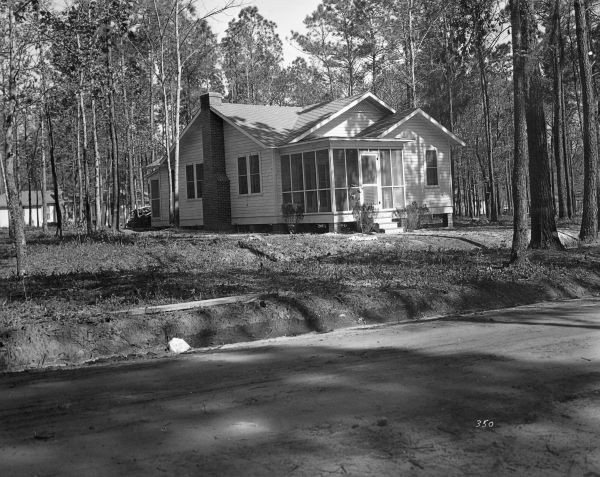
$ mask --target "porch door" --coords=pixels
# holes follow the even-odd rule
[[[380,158],[382,205],[383,209],[405,208],[405,182],[402,155],[402,150],[380,150]]]
[[[362,184],[362,204],[367,206],[371,204],[378,208],[381,203],[379,177],[379,156],[378,151],[361,151],[360,156],[361,162]]]

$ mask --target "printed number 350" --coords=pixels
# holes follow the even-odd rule
[[[494,422],[490,420],[486,419],[484,420],[477,420],[476,423],[476,428],[491,428],[494,426]]]

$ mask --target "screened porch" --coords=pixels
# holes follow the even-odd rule
[[[351,212],[357,200],[362,204],[372,204],[381,212],[392,212],[398,208],[404,208],[406,203],[406,189],[402,142],[376,144],[354,141],[349,144],[331,142],[323,144],[321,140],[312,147],[304,144],[304,149],[288,153],[282,150],[280,157],[281,165],[282,205],[288,203],[302,206],[306,216],[321,214],[347,214]]]

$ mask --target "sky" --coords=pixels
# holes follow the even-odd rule
[[[229,22],[236,18],[241,8],[249,6],[256,6],[260,14],[267,19],[277,24],[277,31],[283,44],[284,63],[289,64],[298,56],[305,56],[288,40],[291,36],[291,30],[304,32],[303,19],[316,9],[321,0],[240,0],[241,7],[234,8],[213,17],[208,20],[213,30],[221,40]],[[196,5],[199,16],[224,4],[225,0],[196,0]],[[70,0],[50,0],[58,9]]]

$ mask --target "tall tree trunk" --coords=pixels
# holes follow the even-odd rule
[[[102,216],[102,201],[101,178],[101,170],[97,123],[96,112],[96,101],[92,92],[91,101],[92,127],[92,135],[94,151],[94,184],[95,206],[96,219],[95,228],[97,230],[103,228],[104,224],[101,218]]]
[[[408,7],[406,12],[408,25],[408,30],[406,34],[405,44],[407,56],[409,71],[410,82],[408,86],[408,108],[415,108],[417,103],[416,94],[416,83],[415,60],[415,51],[413,25],[413,16],[414,0],[408,0]]]
[[[82,147],[82,154],[84,178],[84,208],[86,224],[86,230],[88,235],[92,233],[93,230],[91,214],[90,196],[89,191],[90,187],[89,178],[88,153],[88,146],[87,121],[85,111],[85,105],[83,91],[80,90],[79,95],[81,118],[83,140]]]
[[[527,27],[528,23],[527,18],[529,10],[526,0],[510,0],[513,55],[513,84],[514,144],[514,151],[513,156],[514,160],[512,181],[513,187],[513,237],[511,253],[511,262],[517,262],[526,257],[528,233],[527,208],[527,172],[528,166],[525,112],[526,108],[527,58],[529,47]]]
[[[17,103],[17,80],[18,72],[15,64],[16,44],[15,46],[16,24],[12,3],[8,3],[8,62],[7,66],[8,72],[8,85],[5,92],[6,98],[4,117],[4,154],[6,162],[5,172],[10,220],[9,220],[15,244],[17,264],[16,273],[21,278],[26,272],[26,241],[24,227],[23,212],[20,201],[20,194],[17,183],[14,147],[15,147],[14,126]],[[4,159],[0,156],[0,161]]]
[[[144,207],[146,205],[145,198],[145,180],[143,172],[143,167],[148,164],[142,164],[142,156],[140,156],[140,159],[138,165],[138,170],[140,189],[140,199],[141,207]],[[144,153],[144,157],[146,157],[145,155]]]
[[[180,215],[179,210],[179,189],[180,143],[179,139],[180,133],[180,119],[181,97],[181,86],[182,68],[180,48],[179,15],[179,0],[175,0],[175,35],[176,57],[176,95],[174,117],[174,124],[175,128],[174,133],[174,192],[173,204],[174,222],[176,226],[179,226],[179,219]]]
[[[84,189],[82,168],[83,170],[82,162],[81,139],[81,105],[79,99],[79,94],[77,94],[77,130],[76,141],[77,139],[76,156],[77,159],[76,164],[76,174],[78,194],[78,205],[76,215],[76,222],[79,224],[83,218],[84,202]],[[75,200],[72,205],[75,207]]]
[[[529,247],[535,249],[562,249],[557,230],[555,218],[555,205],[551,187],[551,177],[550,162],[548,151],[545,116],[543,106],[543,88],[541,72],[537,64],[530,74],[526,106],[526,114],[529,160],[529,171],[531,202],[531,239]]]
[[[485,65],[483,38],[481,37],[482,33],[478,32],[477,34],[479,37],[477,50],[478,62],[480,74],[480,83],[483,103],[484,119],[486,142],[486,151],[488,183],[488,187],[486,197],[489,192],[489,216],[491,222],[497,222],[498,220],[495,192],[495,175],[493,158],[492,137],[491,116],[488,84]]]
[[[119,165],[119,155],[116,128],[116,119],[114,99],[114,82],[112,72],[112,41],[108,39],[107,57],[108,79],[108,95],[109,117],[109,131],[111,143],[112,171],[112,186],[113,190],[112,209],[112,220],[111,227],[114,232],[120,230],[120,194]]]
[[[56,232],[56,236],[63,237],[63,230],[62,207],[59,191],[58,180],[55,157],[55,149],[53,127],[51,116],[47,110],[46,117],[48,125],[48,133],[50,145],[50,155],[51,171],[53,183],[55,210],[57,227]]]
[[[588,52],[591,52],[585,13],[586,4],[581,0],[574,0],[578,57],[579,61],[581,83],[582,87],[584,170],[584,185],[583,208],[580,236],[581,241],[590,241],[596,239],[598,232],[597,176],[598,163],[598,149],[596,124],[597,118],[595,97],[592,82],[592,71]]]
[[[566,212],[569,219],[572,218],[575,213],[572,189],[572,178],[569,165],[570,149],[570,144],[568,139],[567,130],[565,99],[565,91],[564,84],[561,93],[561,111],[562,115],[561,120],[561,133],[563,150],[562,155],[564,163],[565,191],[566,201]]]
[[[149,115],[150,123],[150,145],[151,163],[154,163],[156,159],[155,137],[155,129],[154,106],[154,97],[153,76],[154,74],[151,68],[149,87],[150,99]]]
[[[170,136],[171,134],[169,116],[168,99],[166,81],[165,63],[164,59],[165,53],[165,46],[164,33],[157,3],[157,0],[153,0],[155,14],[160,33],[160,65],[159,72],[163,98],[164,120],[164,126],[163,131],[165,143],[168,181],[169,207],[169,223],[174,224],[174,213],[173,180],[171,166],[171,160],[170,151],[171,145]]]
[[[83,141],[81,147],[82,151],[83,173],[84,177],[83,192],[83,199],[84,215],[86,223],[86,231],[89,236],[92,232],[92,224],[89,191],[90,186],[89,179],[88,152],[87,121],[85,112],[84,89],[84,75],[83,70],[80,70],[78,97],[79,101],[80,121],[82,128]],[[79,34],[78,33],[77,38],[78,51],[81,51],[81,46]],[[81,170],[79,174],[81,182]]]
[[[123,115],[126,124],[125,131],[125,147],[127,156],[127,181],[129,214],[133,217],[133,211],[135,208],[135,193],[133,163],[133,149],[132,126],[134,117],[133,114],[133,100],[131,100],[131,105],[129,104],[126,85],[123,83],[121,90],[123,99]],[[124,78],[125,76],[125,62],[123,44],[121,39],[121,73]]]
[[[168,103],[168,97],[166,87],[163,82],[163,105],[165,120],[164,118],[165,123],[164,127],[167,170],[168,181],[169,209],[169,223],[174,224],[174,201],[172,184],[173,184],[172,164],[170,151],[171,147],[171,142],[170,135],[171,137]]]
[[[47,170],[46,147],[46,141],[44,125],[44,112],[40,110],[40,126],[42,142],[41,147],[41,183],[42,205],[42,229],[44,233],[48,233],[48,221],[47,219],[48,215],[47,192]]]
[[[562,43],[562,38],[560,20],[560,0],[555,0],[554,10],[552,20],[553,71],[554,75],[553,80],[553,99],[554,109],[553,113],[552,140],[554,159],[556,167],[556,186],[558,198],[558,215],[560,219],[566,217],[567,213],[566,195],[564,191],[564,177],[563,142],[563,129],[562,120],[563,116],[562,105],[562,94],[563,90],[562,75],[564,59]]]

